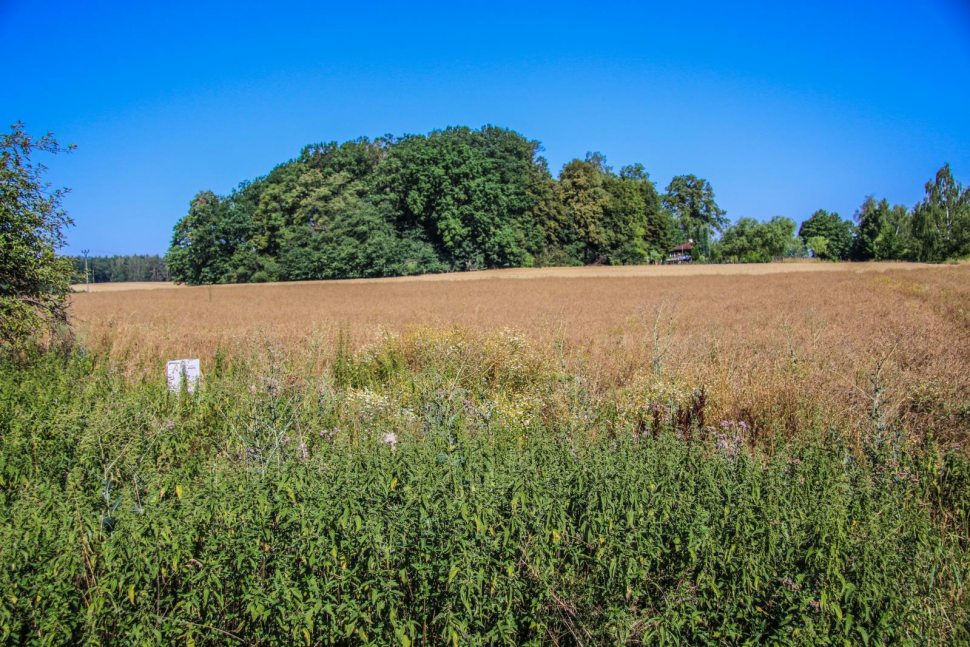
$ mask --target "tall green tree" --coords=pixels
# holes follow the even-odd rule
[[[564,266],[582,264],[582,260],[576,252],[575,246],[575,233],[562,200],[560,183],[555,180],[549,172],[546,160],[539,156],[531,181],[529,190],[531,206],[527,213],[526,236],[527,244],[534,255],[536,266]]]
[[[300,183],[305,169],[301,164],[290,162],[275,168],[270,176],[272,180],[265,183],[252,216],[252,227],[251,242],[257,254],[263,257],[275,258],[278,254],[289,229],[302,223],[299,212],[300,203],[314,188],[311,183]]]
[[[889,215],[890,209],[889,203],[885,200],[877,202],[873,196],[868,196],[855,215],[857,226],[856,234],[853,244],[851,255],[854,260],[866,261],[874,259],[876,255],[876,242]]]
[[[802,223],[798,235],[813,252],[816,256],[825,260],[845,260],[850,257],[855,233],[855,227],[851,221],[843,220],[838,213],[830,213],[825,210],[817,210],[810,218]],[[814,248],[812,244],[813,238],[815,243]]]
[[[904,206],[898,205],[891,207],[885,199],[878,202],[870,195],[856,213],[857,228],[851,255],[854,260],[894,260],[906,258],[909,254],[911,229],[911,216]]]
[[[338,173],[346,173],[351,180],[363,180],[373,173],[394,141],[394,137],[388,136],[373,141],[364,137],[342,143],[332,142],[311,145],[304,147],[298,160],[305,168],[316,169],[327,175]]]
[[[434,131],[429,136],[409,135],[395,142],[376,170],[375,182],[378,199],[389,202],[398,217],[398,228],[403,231],[416,227],[438,249],[444,262],[453,269],[473,269],[532,265],[533,258],[526,247],[525,216],[533,205],[534,174],[541,163],[536,160],[539,144],[509,130],[487,126],[477,131],[465,127]]]
[[[912,214],[904,205],[895,205],[887,213],[873,247],[875,260],[899,260],[911,258],[912,253]]]
[[[49,182],[43,181],[46,166],[34,160],[35,153],[55,154],[72,150],[75,146],[61,147],[51,132],[37,139],[27,134],[22,123],[11,126],[11,132],[0,136],[0,347],[19,349],[29,342],[37,332],[51,332],[66,329],[68,298],[73,270],[71,260],[56,253],[65,245],[65,230],[73,224],[61,204],[67,189],[51,190]]]
[[[691,175],[675,176],[666,189],[663,199],[663,207],[672,213],[679,228],[682,240],[693,239],[703,247],[708,248],[715,233],[721,233],[728,224],[725,211],[717,205],[711,184],[707,180]],[[709,255],[709,252],[702,251],[702,255]]]
[[[949,164],[945,164],[937,173],[934,179],[925,185],[926,195],[922,202],[913,211],[912,226],[913,253],[916,259],[922,261],[938,261],[970,255],[970,188],[964,190],[961,184],[953,178]]]
[[[794,246],[796,224],[788,218],[776,215],[768,222],[763,223],[750,218],[741,218],[733,225],[727,228],[714,248],[715,257],[721,260],[750,263],[757,262],[767,262],[787,255]]]
[[[627,193],[632,198],[627,200],[628,208],[636,215],[633,220],[634,228],[629,229],[630,236],[642,239],[646,257],[641,259],[624,254],[624,263],[658,261],[666,257],[676,238],[675,224],[670,213],[663,208],[661,197],[642,164],[637,163],[621,168],[619,175],[620,184],[628,186]]]
[[[231,282],[237,259],[236,252],[248,245],[248,223],[235,220],[229,203],[208,190],[197,193],[190,205],[189,213],[176,224],[171,245],[165,259],[170,275],[174,281],[192,285]]]
[[[575,159],[565,165],[559,178],[561,200],[580,259],[583,263],[638,264],[662,258],[674,236],[671,217],[661,207],[660,195],[641,164],[625,166],[617,175],[606,163],[605,157],[598,153],[588,153],[584,160]]]
[[[607,233],[604,228],[604,215],[611,197],[604,185],[608,173],[604,158],[597,153],[591,153],[583,160],[575,159],[565,164],[559,175],[560,195],[572,236],[576,242],[581,263],[607,263],[606,252],[608,248]]]

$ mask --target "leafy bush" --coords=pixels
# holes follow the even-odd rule
[[[33,159],[38,152],[56,154],[73,150],[73,146],[61,147],[50,132],[39,139],[25,133],[23,123],[12,125],[10,134],[0,135],[0,351],[23,351],[36,342],[38,333],[53,333],[63,345],[71,342],[67,321],[67,298],[73,273],[70,261],[56,254],[65,243],[65,230],[73,224],[60,204],[67,189],[52,190],[43,177],[47,167]]]

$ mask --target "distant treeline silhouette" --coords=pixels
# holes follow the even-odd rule
[[[133,282],[166,281],[171,280],[167,268],[165,259],[158,255],[117,255],[113,256],[89,256],[87,260],[91,282],[97,283],[116,282]],[[75,268],[77,282],[84,283],[85,260],[83,256],[69,256]]]
[[[675,176],[661,195],[640,163],[613,170],[599,152],[566,163],[554,179],[537,142],[505,128],[487,126],[477,129],[454,127],[425,134],[307,145],[298,157],[274,168],[268,175],[243,183],[227,197],[203,190],[192,199],[188,213],[177,223],[166,259],[173,280],[190,284],[387,276],[490,268],[595,264],[638,264],[664,261],[675,246],[690,241],[694,261],[755,262],[808,255],[835,260],[905,259],[936,261],[970,254],[970,190],[963,190],[945,165],[927,186],[926,198],[912,209],[867,197],[852,221],[820,209],[804,222],[796,235],[796,222],[780,215],[765,223],[743,217],[731,226],[724,210],[717,205],[710,182],[692,175]]]

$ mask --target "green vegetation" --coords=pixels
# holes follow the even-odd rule
[[[799,231],[799,238],[820,258],[832,260],[908,260],[934,262],[967,257],[970,253],[970,187],[965,189],[954,179],[948,164],[940,169],[933,180],[925,185],[926,197],[910,211],[903,205],[890,206],[887,200],[877,201],[870,195],[855,214],[855,223],[844,220],[837,214],[819,210],[803,223]]]
[[[188,215],[177,224],[167,259],[172,278],[189,284],[403,275],[484,268],[595,263],[642,263],[662,258],[678,233],[671,215],[661,208],[661,198],[641,165],[626,166],[617,175],[597,153],[565,165],[558,182],[551,177],[537,143],[509,130],[487,126],[479,130],[451,128],[429,134],[307,146],[298,158],[277,167],[267,176],[242,185],[227,198],[201,191],[193,200]]]
[[[725,260],[735,262],[769,262],[776,258],[804,256],[804,248],[794,236],[796,224],[788,218],[777,216],[765,224],[749,218],[743,218],[726,230],[721,238],[714,247],[714,256],[716,260]]]
[[[824,210],[818,210],[807,220],[803,222],[799,230],[799,236],[808,248],[812,250],[817,257],[827,260],[846,260],[850,258],[853,247],[853,241],[856,231],[855,227],[851,221],[843,220],[838,213],[830,213]]]
[[[64,246],[64,230],[73,223],[60,205],[66,190],[52,190],[43,177],[46,167],[32,159],[37,152],[55,153],[72,151],[73,147],[62,148],[50,133],[39,139],[33,138],[24,132],[23,123],[12,125],[10,133],[0,136],[0,348],[21,348],[30,343],[31,337],[40,333],[66,330],[66,308],[72,273],[70,261],[57,255],[57,250]]]
[[[838,429],[819,429],[812,439],[789,438],[745,420],[705,420],[704,393],[658,385],[630,393],[594,391],[581,372],[538,359],[521,337],[505,333],[478,344],[460,342],[453,336],[387,340],[352,355],[340,350],[321,371],[269,348],[247,360],[218,360],[197,395],[168,393],[160,375],[113,368],[104,356],[41,356],[0,366],[0,633],[6,643],[293,644],[968,644],[970,612],[964,590],[970,559],[970,467],[963,453],[937,446],[928,434],[914,445],[892,426],[877,425],[861,447],[842,438]],[[774,438],[770,450],[754,438]]]
[[[913,210],[911,224],[911,255],[918,260],[936,261],[970,255],[970,187],[965,189],[953,177],[948,164],[937,173],[934,180],[926,184],[926,198]],[[905,229],[893,230],[893,220],[888,219],[880,225],[880,236],[891,239],[900,235]]]
[[[299,156],[223,197],[200,191],[176,227],[167,260],[172,279],[191,284],[392,276],[491,268],[594,264],[639,264],[663,261],[673,246],[692,240],[694,260],[722,262],[766,262],[777,258],[813,255],[832,260],[905,259],[935,261],[970,255],[970,191],[954,181],[947,165],[927,187],[927,198],[912,211],[868,198],[856,216],[859,226],[821,209],[801,225],[797,239],[788,218],[778,217],[765,224],[744,217],[731,227],[708,181],[692,175],[676,176],[661,195],[640,163],[614,171],[599,152],[568,162],[553,179],[538,143],[508,129],[486,126],[478,130],[460,127],[423,134],[308,145]]]
[[[83,284],[85,275],[85,260],[87,263],[89,278],[92,283],[123,282],[139,282],[170,281],[169,275],[164,259],[158,255],[136,255],[91,256],[86,259],[82,256],[68,256],[67,258],[72,262],[76,281]]]
[[[695,242],[694,257],[699,260],[709,259],[711,255],[712,234],[723,232],[728,223],[725,212],[715,202],[712,188],[707,181],[690,175],[674,177],[664,197],[664,207],[675,216],[683,231]]]

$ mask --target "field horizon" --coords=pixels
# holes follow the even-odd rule
[[[190,286],[173,282],[113,282],[91,283],[91,292],[104,292],[174,288],[199,288],[260,285],[265,286],[298,284],[302,285],[348,283],[390,283],[424,281],[468,281],[498,279],[571,278],[637,278],[695,276],[765,275],[796,272],[830,272],[834,271],[877,272],[938,267],[943,265],[906,261],[828,262],[811,259],[799,259],[790,261],[770,263],[599,266],[491,269],[486,270],[425,274],[410,276],[371,278],[339,279],[225,284]],[[87,286],[81,283],[71,285],[74,292],[85,292]]]

